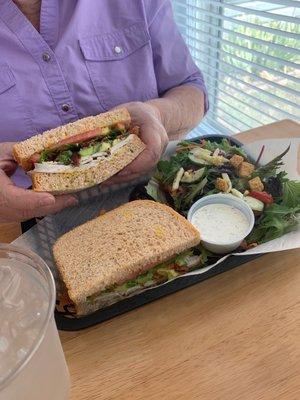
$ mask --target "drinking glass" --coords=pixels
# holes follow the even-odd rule
[[[12,245],[0,245],[0,400],[67,400],[69,393],[70,381],[69,374],[54,319],[54,310],[56,295],[54,279],[46,263],[38,256],[32,252]]]

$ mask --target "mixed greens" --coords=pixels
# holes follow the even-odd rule
[[[279,237],[292,230],[296,229],[299,221],[300,205],[300,182],[289,180],[285,172],[279,170],[283,165],[283,157],[288,153],[289,148],[266,165],[260,166],[248,158],[243,149],[231,144],[226,138],[219,143],[208,140],[197,142],[184,141],[178,144],[175,154],[171,156],[169,160],[163,160],[158,163],[154,176],[146,187],[147,195],[157,201],[168,204],[182,214],[186,216],[189,209],[193,203],[203,196],[223,192],[240,198],[247,202],[257,216],[254,228],[243,244],[244,249],[260,244]]]
[[[87,301],[91,303],[108,296],[114,294],[126,297],[131,294],[144,288],[148,288],[166,282],[186,273],[205,265],[209,257],[213,255],[201,246],[198,246],[180,254],[168,261],[160,264],[147,271],[146,273],[140,275],[134,279],[126,282],[120,285],[113,285],[100,292],[87,297]]]

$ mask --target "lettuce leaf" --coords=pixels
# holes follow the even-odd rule
[[[189,250],[184,252],[178,255],[175,259],[175,263],[180,266],[186,266],[187,264],[187,257],[192,256],[194,254],[192,249]]]
[[[299,207],[300,205],[300,181],[297,181],[289,180],[285,182],[284,181],[283,188],[282,205],[293,208],[295,207]]]
[[[157,171],[155,175],[155,178],[160,182],[164,184],[172,184],[177,173],[182,166],[184,169],[189,162],[188,154],[188,150],[187,152],[183,152],[175,154],[176,155],[171,156],[170,160],[162,160],[158,162],[157,167]]]
[[[167,204],[167,201],[165,193],[160,187],[158,182],[152,178],[149,182],[145,188],[148,195],[152,197],[155,201],[165,204]]]
[[[72,161],[72,157],[73,153],[71,150],[65,150],[67,151],[60,152],[56,159],[56,161],[60,163],[60,164],[69,165],[70,165]]]
[[[297,206],[292,208],[281,204],[274,203],[266,208],[265,212],[262,218],[250,234],[246,239],[247,243],[255,243],[261,244],[280,237],[287,233],[297,229],[299,222],[300,204]]]

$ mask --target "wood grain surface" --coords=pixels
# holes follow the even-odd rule
[[[15,223],[14,222],[10,223],[0,223],[0,243],[9,243],[16,239],[20,234],[21,236],[21,227],[19,223]]]
[[[263,257],[241,267],[206,281],[97,326],[80,332],[61,332],[61,338],[72,378],[71,400],[122,399],[127,400],[194,400],[295,400],[300,398],[300,267],[300,250],[275,253]]]
[[[89,329],[78,332],[59,332],[71,374],[72,386],[70,400],[182,400],[298,400],[300,396],[300,249],[270,254],[238,268]],[[300,137],[299,124],[287,120],[239,134],[238,138],[245,143],[270,137]],[[19,233],[18,225],[8,227],[0,226],[0,241],[9,241]]]

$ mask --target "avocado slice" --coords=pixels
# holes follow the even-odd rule
[[[104,152],[108,151],[111,147],[111,144],[108,142],[102,142],[100,145],[100,147],[98,151],[100,152]]]
[[[95,144],[95,145],[84,148],[82,148],[79,152],[82,158],[83,157],[91,156],[96,153],[101,152],[105,152],[110,149],[111,146],[110,143],[106,142],[102,142],[102,143]]]
[[[100,144],[95,144],[97,145],[86,147],[87,148],[82,148],[79,152],[80,156],[83,157],[91,156],[93,154],[98,152],[100,148]]]

